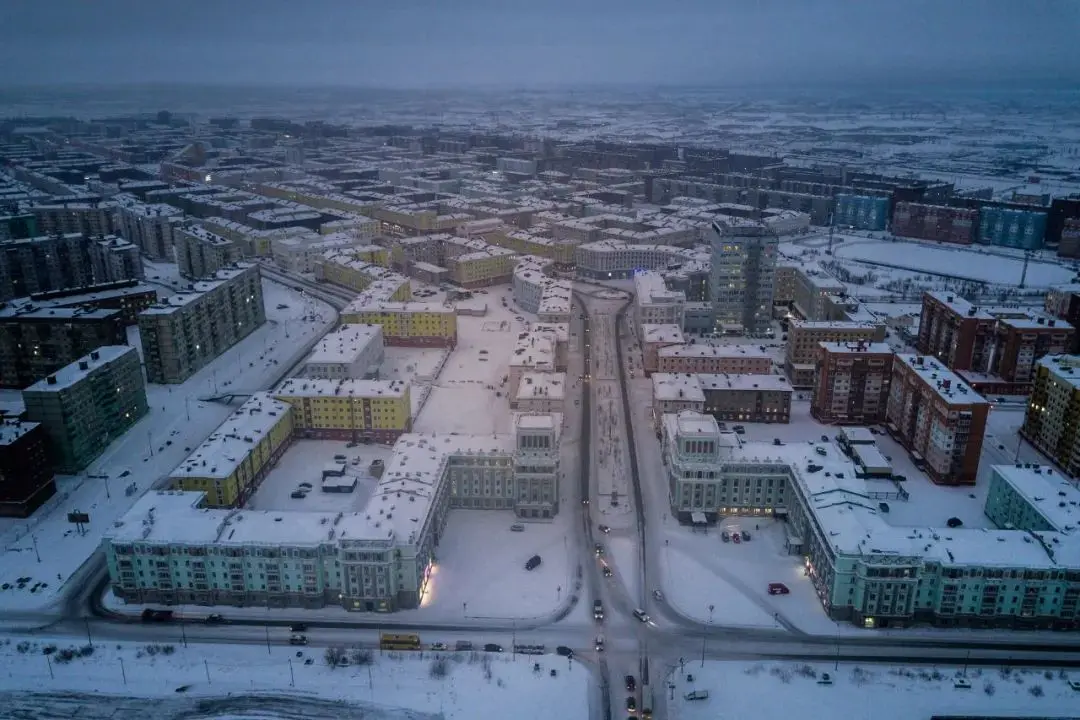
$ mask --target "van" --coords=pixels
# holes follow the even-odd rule
[[[648,623],[650,619],[643,609],[637,608],[639,609],[634,609],[633,614],[640,622],[644,623]]]
[[[519,523],[515,523],[510,526],[510,530],[513,532],[524,532],[525,528],[524,524]]]

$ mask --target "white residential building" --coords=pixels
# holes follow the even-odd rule
[[[328,334],[315,345],[304,364],[303,375],[312,378],[335,379],[367,379],[376,378],[384,357],[384,345],[381,325],[372,324],[345,324]]]

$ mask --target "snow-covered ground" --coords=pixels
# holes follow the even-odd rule
[[[147,385],[149,414],[114,442],[79,476],[57,476],[58,494],[30,518],[7,525],[0,539],[0,610],[39,610],[54,602],[66,581],[99,545],[102,533],[142,494],[165,477],[235,409],[229,405],[199,400],[218,391],[263,389],[305,355],[307,346],[325,332],[337,318],[331,307],[304,297],[290,289],[264,280],[263,285],[268,322],[184,383],[177,385]],[[90,524],[82,535],[67,520],[67,513],[76,510],[90,514]],[[139,348],[136,328],[128,334]]]
[[[380,459],[387,463],[392,453],[390,447],[372,444],[361,444],[349,449],[345,441],[320,440],[297,440],[282,455],[276,467],[267,474],[257,491],[244,506],[248,509],[315,512],[356,511],[364,508],[378,481],[368,471],[373,460]],[[334,461],[334,455],[347,455],[346,475],[357,478],[357,486],[352,493],[321,492],[322,470]],[[298,489],[300,483],[310,483],[311,490],[304,499],[291,498],[290,494]]]
[[[720,717],[788,720],[794,717],[816,720],[832,720],[839,717],[908,720],[935,716],[1058,717],[1075,715],[1079,694],[1068,686],[1069,674],[1052,670],[962,668],[942,666],[916,666],[904,667],[823,663],[814,664],[770,662],[751,664],[736,662],[688,662],[681,672],[677,666],[668,678],[676,686],[668,692],[668,717],[672,720],[713,720]],[[688,692],[707,690],[710,696],[703,700],[686,700]],[[954,686],[957,676],[965,676],[971,688],[959,689]],[[824,674],[830,675],[831,686],[818,683]],[[656,685],[656,692],[662,692],[663,685]]]
[[[85,640],[72,644],[70,639],[34,638],[13,637],[0,643],[0,699],[7,717],[112,719],[118,717],[196,718],[242,718],[334,720],[417,720],[432,718],[469,720],[486,717],[582,719],[589,717],[590,675],[586,667],[552,655],[528,657],[486,653],[370,653],[370,664],[331,668],[325,663],[324,648],[251,645],[151,645],[95,643],[90,655],[67,660],[67,651],[85,648]],[[49,646],[56,648],[48,656],[42,653]]]

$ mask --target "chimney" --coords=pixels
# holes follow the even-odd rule
[[[87,361],[83,360],[79,362],[79,369],[83,371],[85,371],[89,369],[89,364]]]
[[[98,351],[94,350],[90,354],[91,359],[96,361],[100,359],[100,355]]]
[[[56,385],[57,383],[57,379],[55,375],[51,375],[47,376],[47,384],[52,385]]]

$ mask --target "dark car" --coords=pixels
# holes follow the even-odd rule
[[[529,571],[533,570],[541,565],[542,560],[539,555],[534,555],[526,562],[525,567],[526,570]]]
[[[637,707],[636,704],[636,699],[632,696],[628,696],[626,700],[626,707],[627,711],[631,712],[635,712]]]
[[[730,541],[730,536],[728,532],[726,531],[722,531],[721,535],[722,541],[726,543]]]
[[[610,566],[604,565],[602,571],[603,576],[606,578],[612,578],[613,572]]]
[[[488,643],[484,645],[484,652],[492,652],[499,653],[503,652],[502,646],[494,643]]]
[[[569,658],[571,658],[575,655],[572,649],[563,645],[561,645],[556,648],[556,654]]]
[[[821,437],[821,441],[824,442],[829,442],[829,439],[827,435],[822,435]]]
[[[628,692],[636,692],[636,681],[633,675],[625,675],[625,687]]]
[[[789,588],[784,583],[769,583],[767,587],[768,594],[772,595],[785,594],[789,594],[790,592]]]
[[[751,540],[751,536],[749,532],[748,532],[744,530],[741,532],[741,536],[744,541],[749,541]]]
[[[473,645],[471,641],[459,640],[455,644],[455,650],[460,651],[470,651],[473,649]]]
[[[302,633],[308,631],[308,625],[305,623],[293,623],[290,627],[290,631],[294,633]]]
[[[169,610],[156,610],[147,608],[142,611],[141,618],[144,622],[170,622],[173,618],[173,611]]]
[[[217,613],[214,613],[207,616],[205,620],[206,624],[221,624],[225,623],[225,619],[222,615]]]
[[[594,550],[596,557],[600,557],[604,555],[604,549],[602,545],[597,542],[594,546]]]

